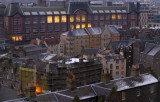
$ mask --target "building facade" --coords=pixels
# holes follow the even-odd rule
[[[61,33],[72,29],[78,29],[88,27],[104,26],[105,24],[110,25],[108,24],[115,25],[126,25],[129,27],[138,25],[138,15],[137,10],[134,4],[130,3],[128,3],[128,5],[120,7],[90,7],[90,5],[86,2],[69,2],[67,6],[51,7],[25,7],[21,6],[17,3],[12,3],[7,5],[5,12],[4,20],[5,22],[5,26],[9,35],[8,38],[9,38],[14,41],[22,41],[29,40],[37,38],[43,39],[44,38],[48,38],[52,37],[59,38]]]

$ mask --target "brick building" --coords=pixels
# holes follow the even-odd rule
[[[14,41],[22,41],[29,40],[37,38],[47,38],[54,37],[59,38],[61,33],[67,31],[71,29],[78,29],[88,27],[104,26],[105,24],[110,25],[108,24],[115,25],[126,25],[127,27],[136,26],[138,25],[138,11],[134,3],[128,3],[125,5],[121,7],[105,6],[107,7],[93,7],[88,4],[90,3],[84,2],[71,2],[57,7],[47,6],[49,7],[41,6],[27,7],[21,6],[17,3],[9,3],[5,10],[5,13],[3,9],[1,12],[4,12],[5,26],[7,30],[8,36],[8,38]],[[44,4],[45,0],[40,0],[42,4],[43,6]]]

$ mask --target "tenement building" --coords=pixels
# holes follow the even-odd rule
[[[79,29],[83,28],[90,27],[104,26],[105,24],[110,25],[126,25],[127,27],[136,26],[138,25],[138,11],[134,3],[125,3],[127,4],[121,7],[108,6],[102,7],[93,7],[87,2],[71,2],[69,3],[64,3],[64,5],[55,6],[49,5],[51,6],[39,6],[27,7],[21,6],[17,3],[9,3],[7,7],[4,9],[0,10],[0,12],[4,13],[5,24],[4,24],[7,30],[8,36],[9,39],[15,41],[24,41],[33,39],[38,38],[42,39],[45,38],[50,38],[52,37],[59,38],[61,33],[73,29]]]

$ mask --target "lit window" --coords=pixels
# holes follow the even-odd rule
[[[52,23],[52,16],[48,16],[47,19],[47,23]]]
[[[85,24],[82,24],[82,29],[85,28]]]
[[[125,100],[125,93],[126,92],[122,91],[122,100]]]
[[[86,18],[86,16],[84,15],[82,15],[82,22],[85,22]]]
[[[88,27],[92,27],[91,23],[88,23]]]
[[[12,40],[15,41],[16,39],[16,37],[14,36],[12,36]]]
[[[70,16],[70,22],[74,22],[74,16]]]
[[[22,41],[22,36],[12,36],[12,40],[15,41]]]
[[[125,68],[124,67],[124,65],[121,65],[121,69]]]
[[[118,19],[122,19],[122,18],[121,14],[118,14]]]
[[[66,22],[66,16],[62,16],[61,21],[62,22]]]
[[[114,14],[112,14],[112,19],[116,19],[116,15]]]
[[[55,16],[54,18],[54,22],[57,23],[59,23],[59,16]]]
[[[80,16],[77,15],[76,18],[76,22],[80,22]]]
[[[72,29],[74,29],[74,25],[72,23],[70,26],[70,29],[74,30]]]
[[[76,29],[80,29],[80,24],[77,24],[76,27]]]

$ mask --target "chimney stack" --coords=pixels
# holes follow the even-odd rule
[[[135,65],[132,65],[131,74],[131,76],[138,76],[139,74],[139,69],[137,64],[133,64]]]
[[[76,88],[76,84],[75,75],[71,74],[69,74],[66,81],[66,87],[71,90],[74,90]]]
[[[101,81],[106,83],[110,82],[110,74],[109,74],[107,69],[103,69],[102,72],[101,77]]]

